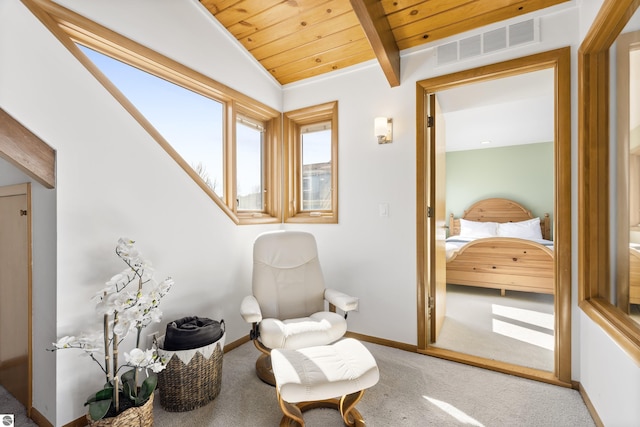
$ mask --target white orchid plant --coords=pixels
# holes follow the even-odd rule
[[[143,328],[150,324],[161,320],[162,313],[158,308],[161,298],[167,294],[173,284],[173,280],[168,278],[158,284],[153,277],[154,271],[149,261],[143,258],[135,247],[133,239],[119,238],[115,251],[117,256],[125,262],[127,268],[110,279],[94,298],[97,312],[103,317],[103,331],[94,333],[63,337],[53,344],[51,351],[73,348],[80,349],[90,356],[101,368],[106,377],[106,382],[103,389],[89,396],[85,405],[89,405],[89,414],[94,421],[104,418],[112,407],[115,415],[132,406],[140,406],[147,402],[157,385],[157,373],[165,368],[166,362],[158,354],[155,348],[145,350],[140,348],[141,334]],[[129,352],[124,353],[125,364],[119,365],[120,344],[130,332],[136,332],[136,347]],[[121,405],[120,394],[130,402]],[[145,378],[139,383],[139,376],[144,373]],[[121,373],[122,368],[132,368]]]

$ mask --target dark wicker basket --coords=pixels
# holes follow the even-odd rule
[[[172,412],[181,412],[193,410],[210,402],[219,394],[221,386],[224,337],[211,345],[216,347],[208,360],[198,349],[187,365],[173,351],[165,369],[158,374],[158,383],[160,403],[165,410]],[[159,353],[168,353],[159,348]]]

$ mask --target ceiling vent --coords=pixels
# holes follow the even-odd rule
[[[539,27],[536,19],[530,19],[525,21],[494,29],[481,34],[476,35],[445,44],[437,47],[437,59],[438,65],[448,64],[453,62],[499,51],[505,49],[525,44],[533,43],[539,41]]]

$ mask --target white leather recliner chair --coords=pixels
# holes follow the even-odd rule
[[[241,315],[245,321],[252,324],[250,336],[256,346],[262,353],[256,362],[257,377],[268,384],[275,385],[275,380],[271,367],[270,351],[275,348],[294,349],[330,344],[343,337],[347,329],[346,318],[348,312],[357,308],[358,299],[333,289],[326,289],[318,257],[315,237],[310,233],[298,231],[275,231],[260,234],[254,242],[253,255],[252,294],[243,299],[240,309]],[[336,312],[336,307],[344,312],[344,317]]]

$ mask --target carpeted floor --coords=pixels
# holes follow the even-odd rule
[[[507,291],[506,296],[500,296],[500,290],[456,285],[447,285],[446,308],[446,315],[441,332],[434,346],[482,357],[552,372],[554,368],[554,302],[553,295],[511,291]]]
[[[485,426],[590,427],[595,425],[577,391],[400,350],[364,342],[375,357],[380,369],[380,382],[366,392],[357,406],[369,427],[424,426]],[[155,427],[278,426],[282,415],[278,406],[274,388],[263,383],[255,376],[254,365],[258,352],[252,343],[247,343],[224,355],[222,387],[219,396],[206,406],[184,413],[167,412],[162,409],[159,398],[154,401]],[[339,413],[328,409],[317,409],[305,413],[305,421],[309,427],[343,426]]]
[[[369,427],[479,426],[494,427],[591,427],[595,426],[581,397],[577,391],[400,350],[364,342],[376,359],[380,370],[380,382],[367,391],[357,406]],[[158,394],[154,402],[154,427],[247,427],[278,426],[282,415],[277,404],[274,388],[261,382],[255,375],[254,366],[258,353],[252,343],[247,343],[223,355],[221,393],[209,404],[189,412],[168,412],[163,409]],[[316,409],[305,413],[307,427],[322,427],[343,426],[339,412],[327,409]],[[0,413],[16,413],[16,426],[29,427],[36,425],[24,417],[24,408],[0,388]]]
[[[4,387],[0,386],[0,416],[7,415],[13,416],[13,426],[10,424],[9,419],[5,421],[4,417],[0,418],[1,425],[9,427],[35,427],[37,426],[32,420],[27,417],[26,410],[24,406],[7,391]]]

